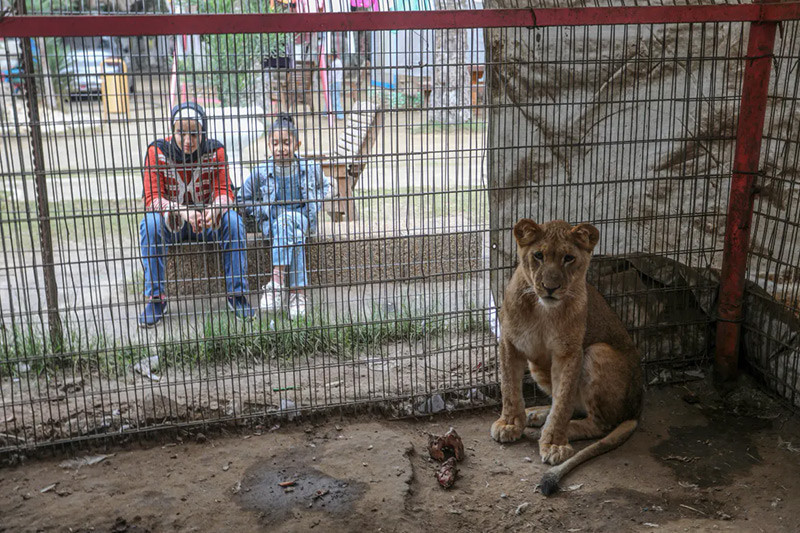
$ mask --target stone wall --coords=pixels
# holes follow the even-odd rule
[[[483,245],[481,233],[476,231],[433,234],[380,235],[370,236],[346,234],[317,236],[305,246],[309,281],[312,286],[335,286],[340,287],[368,283],[423,281],[439,282],[476,275],[483,267],[481,261]],[[211,295],[224,295],[225,284],[222,254],[215,243],[184,243],[171,247],[166,261],[167,293],[176,296],[202,299]],[[270,241],[259,234],[248,234],[248,282],[253,293],[269,281],[271,274]]]

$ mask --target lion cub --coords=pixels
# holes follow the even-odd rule
[[[500,316],[501,323],[500,358],[501,369],[502,415],[491,427],[491,437],[500,442],[510,442],[521,438],[525,426],[542,426],[539,445],[542,462],[558,466],[550,469],[543,477],[540,486],[545,496],[557,492],[560,478],[581,463],[622,444],[636,428],[642,400],[642,377],[638,352],[622,323],[595,288],[587,283],[586,274],[593,250],[599,239],[599,230],[587,223],[574,227],[561,220],[539,225],[529,219],[521,219],[513,229],[518,246],[519,264],[507,288]],[[526,363],[539,387],[553,398],[551,406],[525,409],[522,394],[522,384]],[[575,454],[570,440],[603,438]],[[585,414],[585,418],[572,420],[574,414]]]

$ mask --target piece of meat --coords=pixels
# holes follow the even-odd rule
[[[448,432],[441,436],[433,435],[429,435],[428,448],[430,457],[438,461],[444,461],[450,458],[455,458],[456,462],[464,459],[464,447],[461,439],[453,427],[451,427]]]
[[[445,489],[451,488],[454,484],[458,476],[458,470],[455,457],[449,457],[439,468],[436,472],[435,476],[440,485]]]

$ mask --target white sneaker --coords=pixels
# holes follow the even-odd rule
[[[265,311],[270,312],[275,312],[280,311],[283,305],[283,296],[284,288],[272,281],[269,282],[269,283],[262,287],[263,294],[260,300],[260,308]]]
[[[306,316],[306,297],[302,293],[290,292],[288,302],[289,315],[290,319],[295,319]]]

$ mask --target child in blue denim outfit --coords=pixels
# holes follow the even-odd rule
[[[272,280],[264,287],[260,305],[264,311],[280,311],[286,301],[291,319],[305,315],[306,303],[304,288],[307,284],[304,247],[310,233],[316,226],[318,214],[322,207],[322,200],[330,195],[330,181],[324,175],[318,163],[298,157],[296,153],[301,143],[293,119],[288,115],[280,114],[268,130],[267,145],[271,158],[253,170],[238,193],[237,201],[244,206],[247,213],[255,218],[262,232],[272,238]]]

